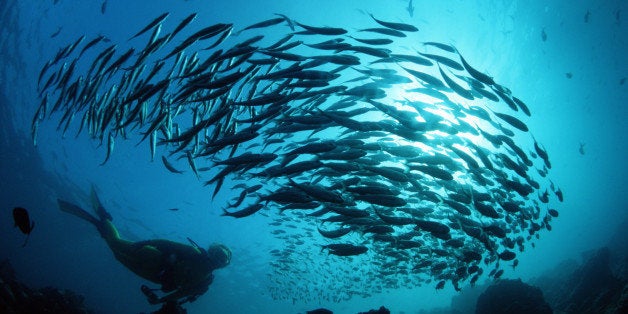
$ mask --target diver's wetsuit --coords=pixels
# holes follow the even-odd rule
[[[213,279],[212,271],[216,268],[205,252],[196,247],[162,239],[133,242],[121,239],[117,230],[110,220],[103,220],[98,229],[112,251],[116,259],[140,277],[161,285],[161,290],[165,292],[174,292],[158,300],[158,303],[188,297],[198,296],[206,292]]]

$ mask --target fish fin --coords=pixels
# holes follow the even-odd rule
[[[298,157],[298,155],[296,154],[293,155],[285,156],[281,162],[281,165],[284,166],[285,166]]]
[[[85,220],[93,224],[97,227],[100,225],[100,221],[95,217],[91,214],[74,204],[65,201],[60,199],[57,199],[60,210],[71,214],[75,216]]]
[[[213,200],[219,191],[222,186],[223,182],[224,182],[224,178],[220,178],[222,179],[219,179],[215,187],[214,191],[212,195],[212,200]]]

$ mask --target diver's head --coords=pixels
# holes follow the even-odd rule
[[[213,265],[214,269],[226,267],[230,262],[232,254],[231,250],[224,245],[215,243],[215,244],[210,245],[207,251],[208,257]]]

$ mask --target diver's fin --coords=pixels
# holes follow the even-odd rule
[[[65,212],[69,213],[87,221],[93,224],[97,227],[101,226],[100,225],[100,221],[94,216],[78,206],[60,199],[58,199],[58,204],[60,209]]]
[[[104,208],[98,197],[95,187],[92,183],[91,192],[92,205],[98,217],[102,220],[107,220],[112,221],[112,217]]]

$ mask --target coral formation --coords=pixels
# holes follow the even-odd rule
[[[91,313],[93,312],[84,305],[84,297],[69,290],[58,289],[53,287],[46,287],[39,289],[31,289],[16,279],[14,270],[7,259],[0,262],[0,313],[55,313],[78,314]]]

